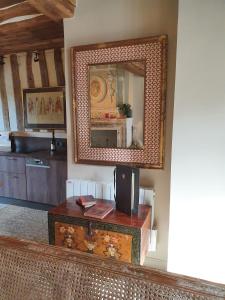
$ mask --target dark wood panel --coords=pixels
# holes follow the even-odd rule
[[[18,55],[14,54],[10,56],[10,58],[12,73],[13,82],[14,96],[16,109],[17,125],[18,130],[23,130],[23,110],[22,97],[21,82],[19,72],[19,68],[17,56]]]
[[[56,49],[54,49],[54,57],[56,72],[58,86],[65,86],[65,78],[63,64],[62,57],[62,53],[60,48]]]
[[[2,172],[6,172],[10,173],[10,172],[14,173],[18,173],[23,174],[25,173],[25,159],[22,157],[4,156],[0,156],[0,171]]]
[[[50,168],[32,167],[26,167],[27,187],[27,198],[29,201],[43,203],[49,203],[49,186],[48,181],[50,174]]]
[[[46,51],[43,50],[39,51],[39,58],[40,70],[42,83],[42,87],[49,87],[49,79],[47,65],[46,59],[45,52]]]
[[[2,106],[3,119],[4,127],[5,130],[8,131],[10,130],[10,126],[9,115],[8,101],[6,89],[5,83],[4,66],[5,65],[0,65],[0,91]]]
[[[26,58],[26,65],[27,73],[28,87],[30,88],[34,88],[35,86],[34,78],[33,74],[32,65],[32,61],[33,57],[32,52],[28,52]]]
[[[64,38],[63,23],[62,21],[56,22],[50,20],[44,16],[40,16],[27,20],[14,23],[10,23],[6,24],[0,26],[0,37],[1,35],[0,44],[0,55],[15,53],[26,51],[34,51],[40,49],[63,48],[64,44]]]
[[[52,160],[50,163],[50,168],[51,166],[50,172],[50,176],[48,180],[48,182],[50,189],[49,193],[50,197],[50,201],[49,204],[52,204],[57,205],[65,201],[66,195],[66,189],[67,169],[67,162],[65,161],[56,161]]]
[[[9,6],[24,2],[24,0],[1,0],[0,3],[0,8],[8,7]]]
[[[25,174],[8,173],[4,172],[0,172],[0,196],[11,198],[21,199],[23,200],[27,200],[26,189],[26,179]]]
[[[40,12],[49,17],[50,19],[55,20],[71,17],[74,15],[75,4],[75,0],[53,0],[55,1],[49,0],[29,0],[27,1]]]
[[[66,161],[55,161],[53,160],[49,162],[49,168],[45,167],[29,166],[26,167],[27,183],[27,194],[28,200],[35,202],[44,203],[53,205],[57,205],[65,199],[66,195],[66,187],[67,169],[67,165]]]
[[[13,6],[0,10],[0,23],[7,20],[15,17],[22,16],[38,14],[39,12],[32,6],[28,3],[27,2],[23,2]]]

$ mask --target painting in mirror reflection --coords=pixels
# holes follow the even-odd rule
[[[145,73],[145,61],[134,61],[130,62],[124,62],[107,64],[89,65],[89,88],[90,116],[91,120],[90,125],[91,147],[122,148],[143,148],[144,144],[144,95]]]

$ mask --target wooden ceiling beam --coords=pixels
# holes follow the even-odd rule
[[[25,1],[23,0],[0,0],[0,9],[3,8],[8,7],[12,5],[14,5]]]
[[[0,55],[3,55],[27,51],[33,51],[41,49],[61,48],[64,46],[64,42],[63,21],[55,22],[44,16],[41,16],[23,21],[18,22],[5,24],[0,26]]]
[[[26,0],[41,13],[45,15],[51,19],[55,21],[65,18],[73,17],[75,9],[75,0],[53,0],[55,1],[49,0]]]
[[[144,63],[136,62],[137,63],[133,62],[129,62],[127,63],[123,63],[121,64],[125,70],[126,70],[136,75],[143,77],[145,77],[145,67]]]
[[[41,41],[34,42],[32,45],[30,44],[19,45],[19,46],[15,48],[15,51],[12,51],[11,47],[5,48],[5,49],[4,53],[0,52],[0,55],[7,55],[17,53],[27,52],[30,51],[32,52],[40,50],[45,50],[59,48],[63,48],[64,46],[64,41],[62,38],[54,39],[43,41],[39,42]]]
[[[8,20],[15,17],[22,16],[32,15],[40,13],[35,9],[35,8],[25,1],[13,6],[3,9],[0,10],[0,23],[4,21]]]

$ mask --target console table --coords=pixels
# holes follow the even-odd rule
[[[51,244],[90,253],[109,258],[137,264],[143,264],[148,249],[150,233],[150,225],[151,207],[144,205],[139,205],[138,214],[130,216],[116,210],[115,209],[102,220],[94,218],[86,217],[83,215],[84,211],[80,206],[76,204],[77,196],[69,199],[60,205],[52,209],[48,212],[49,242]],[[113,204],[116,202],[98,199],[97,202],[110,202]]]

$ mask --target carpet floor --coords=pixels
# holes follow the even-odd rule
[[[21,239],[26,239],[35,241],[40,242],[48,243],[48,226],[47,211],[42,211],[24,207],[20,207],[12,205],[7,205],[0,208],[0,235],[10,236],[15,237]]]

